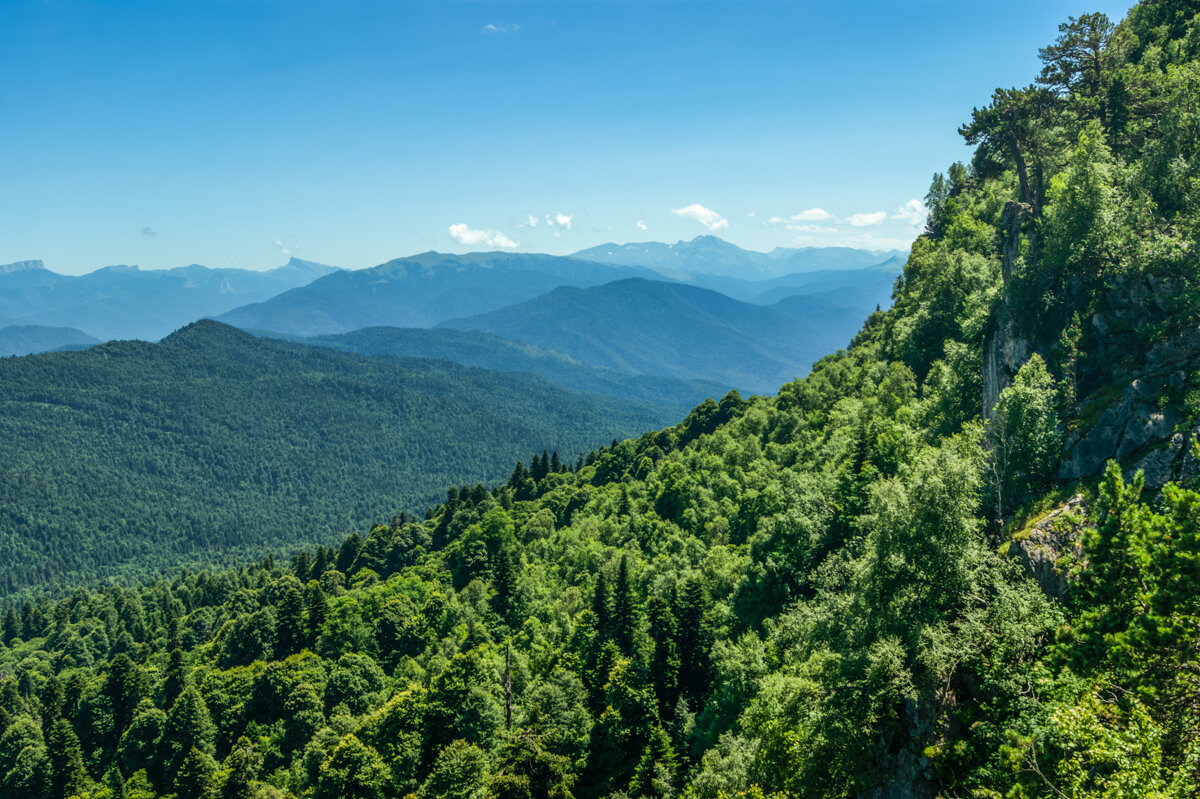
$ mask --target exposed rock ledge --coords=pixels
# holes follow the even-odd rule
[[[1078,563],[1082,555],[1081,535],[1087,519],[1087,508],[1081,495],[1076,494],[1063,505],[1042,517],[1028,530],[1018,534],[1009,547],[1009,556],[1019,563],[1038,584],[1046,595],[1059,601],[1065,601],[1069,594],[1068,574],[1072,565]]]

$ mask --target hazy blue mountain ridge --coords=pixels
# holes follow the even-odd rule
[[[662,277],[651,269],[610,265],[574,258],[536,254],[494,252],[457,255],[432,252],[396,259],[369,269],[338,272],[260,303],[243,307],[217,317],[219,321],[246,329],[268,330],[305,336],[347,332],[373,326],[430,327],[449,319],[482,313],[536,297],[561,286],[588,287],[628,277]]]
[[[188,323],[203,317],[219,314],[247,303],[262,300],[332,272],[338,268],[292,258],[285,266],[263,271],[194,265],[164,270],[142,270],[135,266],[109,266],[77,277],[53,273],[37,261],[0,268],[0,316],[14,324],[74,327],[100,339],[134,339],[155,340]]]
[[[630,279],[585,289],[563,287],[529,301],[484,314],[443,322],[440,327],[479,331],[558,350],[587,363],[636,374],[658,374],[712,380],[732,385],[744,392],[772,393],[783,383],[807,373],[815,359],[846,345],[863,320],[860,309],[834,307],[819,299],[797,297],[769,306],[751,305],[707,289],[661,281]]]
[[[0,357],[18,356],[70,349],[82,349],[101,342],[100,340],[74,328],[25,325],[10,325],[0,329]]]

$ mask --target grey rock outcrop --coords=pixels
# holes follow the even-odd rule
[[[1009,554],[1039,585],[1046,595],[1059,601],[1065,601],[1069,594],[1068,572],[1071,565],[1078,562],[1082,556],[1081,534],[1087,518],[1087,509],[1082,496],[1077,494],[1069,499],[1067,503],[1045,515],[1024,535],[1010,545]]]
[[[1144,379],[1137,379],[1123,392],[1119,400],[1108,408],[1085,434],[1067,437],[1063,459],[1057,473],[1059,480],[1072,480],[1098,474],[1109,459],[1124,460],[1156,444],[1172,439],[1175,429],[1183,420],[1182,412],[1170,405],[1160,407],[1157,401],[1158,387]],[[1181,446],[1168,448],[1172,456],[1150,453],[1145,465],[1153,469],[1156,475],[1174,474],[1174,463],[1182,450]]]

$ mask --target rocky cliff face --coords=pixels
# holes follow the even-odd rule
[[[1027,361],[1034,351],[1031,343],[1017,332],[1011,320],[1002,317],[994,320],[992,328],[984,342],[982,414],[985,420],[989,418],[1001,391],[1010,385],[1018,369]]]
[[[1148,275],[1117,283],[1100,301],[1101,309],[1091,313],[1084,323],[1087,345],[1078,382],[1082,391],[1078,424],[1065,434],[1062,458],[1056,476],[1061,481],[1074,481],[1101,473],[1110,458],[1126,464],[1129,476],[1138,469],[1144,470],[1147,488],[1156,489],[1183,474],[1191,441],[1200,430],[1183,430],[1184,415],[1179,404],[1193,374],[1200,370],[1200,328],[1190,327],[1145,349],[1148,331],[1166,322],[1177,286],[1174,280]],[[1052,363],[1053,342],[1032,341],[1021,333],[1007,302],[995,316],[984,344],[982,408],[985,419],[989,417],[1002,390],[1010,385],[1017,370],[1036,350]],[[1077,304],[1069,298],[1064,298],[1064,308]]]

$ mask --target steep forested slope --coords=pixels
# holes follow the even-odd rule
[[[560,351],[589,364],[632,373],[670,375],[678,378],[715,380],[749,392],[773,392],[781,383],[807,372],[814,360],[847,343],[863,313],[808,297],[792,297],[767,307],[739,302],[717,292],[686,285],[634,278],[585,289],[563,287],[525,302],[479,315],[443,322],[440,327],[485,332]]]
[[[493,481],[507,474],[515,457],[536,448],[557,448],[571,458],[615,437],[659,426],[676,411],[659,405],[579,394],[531,376],[507,375],[431,360],[364,357],[321,348],[265,341],[213,322],[202,321],[156,344],[114,342],[83,352],[0,360],[0,592],[69,587],[111,575],[151,575],[176,566],[237,562],[315,542],[402,510],[417,512],[439,497],[447,483]]]
[[[772,396],[704,403],[679,425],[598,451],[578,472],[538,459],[495,489],[452,489],[427,520],[402,518],[285,562],[28,604],[5,614],[0,655],[0,768],[8,795],[200,796],[431,797],[1195,797],[1200,794],[1200,490],[1200,457],[1185,446],[1200,419],[1197,234],[1200,230],[1200,6],[1159,0],[1139,4],[1115,31],[1100,15],[1070,21],[1047,50],[1041,86],[1000,93],[963,128],[977,155],[932,182],[929,228],[909,257],[893,309],[873,315],[854,342]],[[1147,459],[1161,451],[1168,483],[1147,494]],[[1090,454],[1117,456],[1107,468],[1075,452],[1084,441]]]

